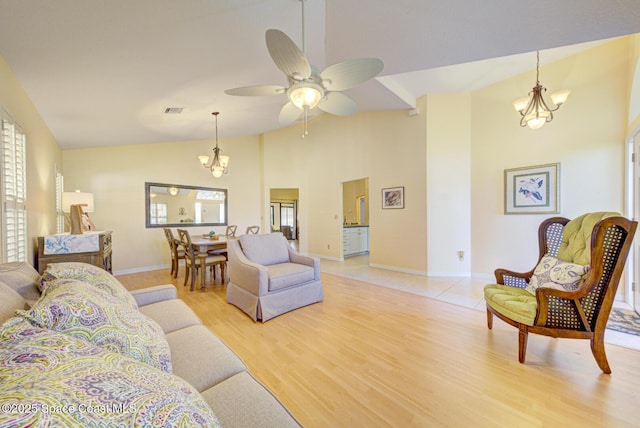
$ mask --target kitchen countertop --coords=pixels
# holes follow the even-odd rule
[[[356,224],[352,225],[343,225],[343,228],[347,228],[364,227],[369,227],[369,225],[365,225]]]

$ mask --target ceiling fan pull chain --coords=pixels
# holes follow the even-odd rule
[[[301,136],[301,138],[305,139],[305,136],[309,134],[308,129],[308,108],[304,108],[303,113],[303,133]]]

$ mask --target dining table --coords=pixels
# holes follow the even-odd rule
[[[202,237],[197,238],[193,237],[191,242],[192,244],[192,250],[197,254],[205,254],[209,251],[214,250],[222,250],[227,248],[227,240],[233,238],[221,235],[213,235],[218,238],[215,238],[203,235]],[[193,262],[191,265],[191,290],[195,290],[195,283],[196,267]],[[201,268],[201,287],[204,287],[206,275],[206,268]],[[222,278],[222,282],[224,282],[224,278]]]

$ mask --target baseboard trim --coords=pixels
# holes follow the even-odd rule
[[[395,266],[386,265],[370,263],[369,266],[372,267],[398,272],[412,274],[422,276],[429,276],[428,272],[422,271],[403,268]]]
[[[324,255],[312,254],[308,254],[309,256],[316,257],[322,259],[330,260],[333,261],[342,262],[345,260],[341,257],[337,258]]]
[[[172,268],[171,267],[170,263],[165,265],[150,266],[137,268],[122,270],[112,272],[114,276],[121,275],[131,274],[144,272],[164,269],[168,268]]]

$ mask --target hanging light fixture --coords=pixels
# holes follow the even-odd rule
[[[205,155],[200,155],[199,159],[203,167],[210,169],[211,172],[214,177],[219,178],[224,174],[228,173],[228,165],[230,160],[229,156],[221,154],[222,150],[218,146],[218,119],[219,112],[214,112],[211,114],[215,116],[216,132],[215,136],[216,140],[216,144],[213,150],[214,154],[213,158],[209,164],[210,157]]]
[[[539,51],[537,52],[536,84],[533,88],[528,97],[520,98],[513,102],[514,109],[519,112],[522,117],[519,125],[523,127],[527,126],[532,129],[537,129],[543,126],[547,122],[553,121],[553,112],[558,110],[568,97],[571,91],[567,90],[556,91],[550,95],[554,108],[550,108],[544,100],[542,93],[546,92],[546,88],[541,85],[539,79]]]

